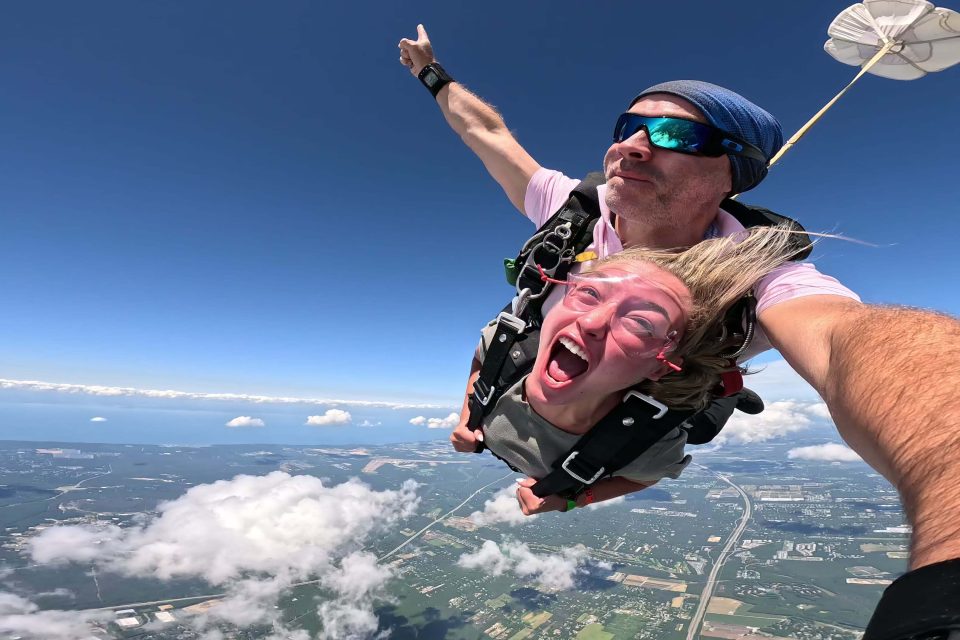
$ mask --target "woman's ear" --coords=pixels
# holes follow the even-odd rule
[[[649,380],[656,381],[660,380],[665,375],[672,372],[678,372],[682,369],[683,357],[681,356],[669,356],[662,360],[659,368],[650,375],[648,377]]]

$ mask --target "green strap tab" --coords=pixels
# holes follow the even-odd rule
[[[505,276],[507,281],[511,286],[515,286],[520,272],[515,259],[509,258],[504,259]]]

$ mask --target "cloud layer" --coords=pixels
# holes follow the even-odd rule
[[[451,429],[459,425],[460,417],[458,413],[453,412],[444,418],[427,418],[423,416],[418,416],[409,420],[410,424],[417,426],[426,426],[432,429],[438,428]]]
[[[206,393],[169,390],[155,390],[94,385],[73,384],[23,380],[0,379],[0,389],[27,391],[55,392],[71,394],[79,394],[103,397],[135,397],[161,399],[230,401],[237,401],[258,404],[282,404],[337,405],[390,408],[395,409],[448,409],[450,405],[419,403],[404,403],[368,400],[325,399],[225,393]]]
[[[352,419],[351,413],[338,409],[331,409],[326,411],[324,415],[312,415],[307,418],[306,425],[311,426],[323,426],[349,424]]]
[[[825,443],[825,444],[794,448],[788,452],[788,458],[793,459],[822,461],[853,462],[862,461],[862,459],[858,454],[848,447],[844,445],[836,443]]]
[[[40,610],[36,604],[18,595],[7,592],[0,592],[0,634],[12,637],[24,636],[30,638],[55,638],[59,640],[78,640],[91,638],[89,624],[112,618],[112,612],[94,612],[51,610]]]
[[[202,627],[223,620],[239,626],[270,625],[279,634],[290,632],[279,623],[279,610],[273,608],[281,594],[295,582],[316,579],[332,594],[318,614],[328,627],[323,638],[351,637],[349,629],[375,626],[374,603],[390,571],[376,565],[376,558],[362,551],[371,535],[413,514],[418,502],[412,480],[396,491],[375,491],[356,479],[329,488],[312,476],[275,472],[265,476],[243,476],[191,488],[178,499],[158,505],[156,518],[139,526],[60,526],[47,529],[30,541],[30,555],[38,563],[95,562],[101,569],[126,575],[151,576],[159,579],[200,578],[226,589],[228,597],[197,623]]]

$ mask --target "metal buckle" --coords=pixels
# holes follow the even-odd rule
[[[580,476],[568,467],[569,463],[578,455],[579,451],[573,451],[564,461],[561,465],[561,468],[573,478],[579,482],[586,485],[592,484],[602,476],[605,471],[605,467],[601,467],[597,473],[591,479],[586,479]]]
[[[518,334],[522,333],[526,328],[526,323],[515,315],[514,315],[505,311],[499,313],[496,319],[498,324],[502,323],[510,327]]]
[[[625,395],[622,401],[625,402],[631,397],[635,397],[658,409],[658,412],[654,415],[652,419],[657,420],[667,413],[669,407],[649,396],[634,390],[630,390]]]
[[[477,383],[482,383],[482,381],[478,379],[474,384],[473,391],[473,396],[476,401],[480,403],[481,406],[485,407],[488,405],[496,390],[496,387],[491,385],[485,392],[477,388]],[[483,386],[487,386],[485,383]]]

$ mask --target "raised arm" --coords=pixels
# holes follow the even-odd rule
[[[437,96],[437,102],[448,124],[480,159],[490,174],[501,187],[510,201],[520,212],[524,214],[524,199],[528,182],[540,166],[516,140],[497,111],[458,82],[451,82],[441,89]],[[423,67],[436,61],[431,44],[423,25],[417,25],[418,40],[402,39],[399,44],[401,64],[408,67],[413,76],[417,77]]]
[[[960,322],[951,317],[926,311],[865,305],[835,296],[809,296],[781,303],[764,311],[759,319],[770,340],[786,359],[823,397],[842,437],[861,457],[897,487],[908,519],[913,528],[910,564],[912,569],[960,556],[960,417]]]

